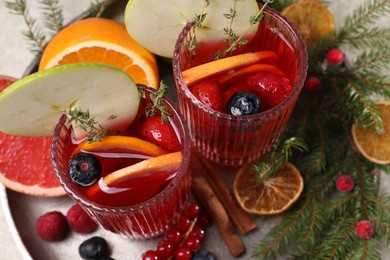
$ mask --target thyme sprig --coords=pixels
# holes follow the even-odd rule
[[[68,122],[70,123],[75,122],[74,126],[83,130],[86,132],[86,141],[90,143],[97,141],[101,141],[108,133],[108,130],[104,129],[99,123],[95,121],[95,119],[90,117],[90,115],[89,110],[85,111],[83,111],[79,108],[73,108],[69,110],[68,111],[68,118],[69,116]]]
[[[233,8],[230,9],[230,13],[224,14],[225,18],[229,19],[230,23],[229,27],[223,28],[224,32],[228,37],[227,41],[229,42],[229,46],[225,49],[219,50],[215,55],[215,59],[219,59],[224,57],[229,54],[231,54],[240,46],[247,44],[248,42],[244,37],[251,27],[259,22],[264,16],[264,10],[267,5],[274,2],[274,0],[266,0],[260,9],[255,15],[250,18],[248,27],[244,31],[239,37],[232,28],[233,24],[233,21],[237,14],[236,9],[236,4],[238,0],[235,0]]]
[[[168,85],[167,85],[162,81],[161,80],[159,89],[154,93],[150,93],[150,99],[152,102],[147,105],[146,108],[145,113],[147,117],[151,117],[155,116],[158,111],[160,112],[162,122],[166,122],[168,119],[169,113],[167,110],[166,106],[162,103],[163,99],[166,95],[168,90]]]
[[[197,28],[202,28],[202,23],[203,23],[205,19],[207,14],[205,11],[206,8],[210,5],[210,1],[209,0],[205,0],[201,11],[200,14],[195,14],[191,21],[193,21],[195,25],[192,30],[193,30],[192,33],[193,37],[186,43],[187,50],[188,49],[193,55],[197,44],[196,32]]]

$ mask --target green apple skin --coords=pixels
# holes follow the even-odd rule
[[[108,65],[96,63],[80,63],[55,67],[29,75],[17,81],[0,93],[0,131],[13,135],[28,136],[53,136],[55,126],[62,114],[73,108],[78,108],[82,111],[89,111],[91,117],[106,129],[115,130],[123,130],[133,121],[138,111],[140,97],[137,86],[129,75],[121,70]],[[76,127],[76,139],[85,136],[85,131]]]
[[[206,42],[220,41],[227,38],[223,28],[229,28],[231,20],[227,19],[223,14],[229,14],[230,10],[233,6],[234,1],[218,0],[214,0],[210,1],[210,5],[204,8],[205,0],[129,0],[126,8],[124,17],[127,30],[131,37],[147,50],[157,55],[168,58],[173,58],[175,44],[181,31],[185,27],[186,23],[193,20],[195,16],[201,14],[203,9],[206,14],[207,12],[202,28],[197,28],[196,35],[199,42]],[[245,33],[245,38],[250,41],[254,36],[257,29],[257,25],[250,26],[249,19],[256,15],[259,10],[256,0],[241,0],[236,2],[236,11],[237,15],[234,19],[232,26],[233,31],[239,36]]]

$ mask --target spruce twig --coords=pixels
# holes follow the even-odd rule
[[[42,33],[41,29],[37,25],[36,20],[30,16],[25,0],[14,0],[13,2],[9,1],[5,2],[6,7],[10,10],[12,14],[14,14],[22,16],[27,27],[27,30],[22,33],[27,39],[30,44],[31,48],[31,52],[36,55],[37,60],[39,60],[43,52],[46,42],[46,36]]]
[[[58,0],[40,0],[40,4],[42,5],[43,13],[42,12],[44,19],[45,17],[45,26],[49,29],[56,33],[63,28],[63,19],[64,21],[62,10]]]

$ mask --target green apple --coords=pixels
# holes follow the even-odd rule
[[[204,8],[206,0],[129,0],[126,8],[124,17],[127,30],[131,37],[142,46],[151,52],[163,57],[172,58],[176,41],[180,33],[185,26],[187,22],[191,21],[199,14],[206,13],[206,18],[202,24],[202,28],[197,29],[196,34],[198,42],[207,41],[217,41],[228,38],[224,32],[224,28],[230,28],[231,19],[227,19],[225,15],[229,13],[235,1],[217,0],[210,1],[210,5]],[[250,18],[256,15],[259,10],[256,0],[238,0],[236,3],[236,16],[233,21],[231,28],[238,36],[245,34],[245,38],[248,40],[252,39],[257,29],[257,25],[250,26]]]
[[[140,99],[137,87],[131,77],[121,70],[108,65],[93,63],[80,63],[55,67],[29,75],[17,81],[0,93],[0,131],[13,135],[30,136],[53,136],[54,128],[62,114],[73,108],[78,108],[82,111],[89,111],[91,117],[106,129],[117,130],[123,130],[133,121],[138,111]],[[77,139],[85,136],[85,131],[75,127]]]

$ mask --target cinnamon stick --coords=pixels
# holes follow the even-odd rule
[[[248,213],[243,210],[235,199],[233,198],[231,193],[225,184],[223,180],[219,174],[214,168],[209,161],[203,157],[196,151],[191,151],[197,158],[203,167],[203,169],[199,169],[199,173],[205,177],[224,207],[234,223],[237,228],[242,235],[244,235],[257,228],[257,226]]]
[[[218,230],[228,250],[233,257],[236,257],[244,253],[246,249],[244,244],[240,236],[236,231],[234,226],[229,217],[224,207],[214,192],[214,191],[203,174],[199,173],[204,170],[201,164],[198,160],[196,156],[192,155],[191,157],[192,177],[192,188],[195,195],[203,206],[208,212],[214,224]]]

